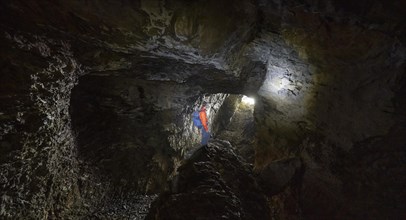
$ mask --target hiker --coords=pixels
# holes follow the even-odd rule
[[[193,122],[196,127],[200,130],[201,129],[202,131],[201,136],[202,134],[201,144],[202,146],[207,145],[210,135],[209,133],[207,116],[206,111],[206,103],[203,103],[202,107],[201,107],[200,111],[198,111],[196,110],[193,114]]]
[[[203,126],[202,133],[202,140],[201,142],[202,146],[207,144],[210,137],[208,126],[208,123],[206,111],[206,103],[203,103],[203,104],[200,110],[199,117],[201,121]]]

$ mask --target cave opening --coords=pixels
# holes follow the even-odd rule
[[[140,80],[129,77],[89,74],[79,78],[79,82],[72,90],[70,113],[72,120],[72,127],[78,148],[78,156],[84,167],[97,175],[100,180],[114,187],[108,190],[125,190],[140,194],[152,194],[161,193],[169,188],[168,182],[176,172],[177,167],[194,152],[200,147],[201,133],[192,124],[192,111],[200,107],[202,103],[207,103],[207,114],[210,128],[211,140],[218,139],[228,141],[252,164],[254,160],[254,149],[253,145],[255,136],[254,109],[254,101],[246,96],[233,94],[221,93],[195,95],[185,92],[190,88],[178,84],[158,81],[154,82]]]
[[[242,100],[242,104],[243,103],[245,104],[253,107],[255,104],[255,99],[244,95],[242,98],[241,102]]]
[[[81,171],[88,177],[80,179],[78,191],[83,192],[93,191],[93,195],[83,194],[82,198],[86,200],[97,195],[105,197],[101,200],[87,202],[93,206],[104,208],[95,212],[108,213],[117,213],[113,209],[122,205],[137,209],[144,208],[150,205],[156,195],[172,189],[178,174],[177,168],[184,164],[195,152],[200,150],[201,132],[194,127],[191,119],[193,110],[200,107],[203,103],[207,103],[207,114],[211,136],[210,144],[213,140],[221,140],[228,141],[252,163],[254,159],[254,150],[253,145],[255,133],[255,128],[253,116],[254,108],[253,104],[242,102],[243,96],[234,94],[218,93],[188,94],[189,87],[173,83],[159,81],[153,82],[136,79],[129,77],[89,74],[80,77],[77,85],[73,88],[70,103],[70,112]]]

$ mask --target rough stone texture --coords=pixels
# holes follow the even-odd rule
[[[267,205],[267,199],[262,193],[256,182],[251,170],[252,168],[245,163],[242,158],[236,155],[232,147],[229,143],[224,141],[214,140],[207,145],[197,150],[182,166],[178,168],[178,174],[173,181],[173,186],[171,191],[163,194],[153,204],[147,219],[232,219],[270,219],[269,215],[270,211]]]
[[[197,97],[195,93],[188,93],[188,87],[171,82],[164,83],[160,82],[153,82],[123,77],[112,77],[94,76],[90,74],[83,77],[73,93],[71,110],[74,124],[74,130],[77,134],[79,157],[97,167],[99,171],[109,176],[114,182],[115,187],[121,187],[126,190],[134,190],[141,193],[148,192],[156,193],[165,189],[167,179],[188,149],[200,143],[200,137],[197,131],[193,131],[191,116],[194,106],[198,106],[204,101],[208,103],[208,108],[207,112],[210,126],[216,113],[227,95],[223,94],[217,94]],[[185,146],[189,143],[193,146]]]
[[[157,195],[142,195],[130,193],[110,198],[104,202],[106,203],[101,205],[95,211],[87,215],[86,218],[93,219],[118,219],[116,220],[122,219],[141,220],[145,218],[149,211],[151,203],[156,199]]]
[[[54,206],[64,206],[68,212],[73,209],[70,204],[77,199],[76,211],[85,215],[124,190],[147,191],[158,191],[165,187],[166,178],[176,166],[178,158],[182,157],[185,145],[199,140],[198,135],[191,132],[191,123],[189,119],[193,105],[197,105],[204,100],[210,103],[210,125],[226,94],[204,96],[204,92],[240,92],[244,84],[238,76],[243,75],[243,79],[249,78],[250,68],[243,74],[238,71],[239,63],[232,61],[233,54],[241,45],[241,40],[250,37],[251,24],[255,21],[255,9],[252,4],[242,2],[234,7],[223,10],[228,3],[213,10],[201,10],[217,5],[215,0],[209,4],[203,3],[148,1],[130,3],[86,3],[77,1],[56,3],[13,1],[3,1],[0,8],[1,27],[10,31],[1,34],[13,36],[20,30],[31,36],[44,35],[48,37],[71,42],[76,58],[84,65],[83,70],[88,75],[81,77],[80,82],[73,95],[71,109],[78,148],[74,148],[68,111],[71,85],[60,93],[56,90],[49,93],[50,98],[33,95],[33,99],[41,98],[45,102],[55,96],[63,100],[65,105],[56,119],[66,131],[57,134],[53,131],[45,132],[48,139],[57,140],[59,136],[70,141],[72,153],[63,156],[68,162],[76,164],[79,159],[79,168],[73,169],[63,164],[58,152],[44,152],[43,160],[59,161],[48,169],[57,176],[26,174],[26,179],[38,178],[56,188],[66,187],[57,179],[59,175],[74,183],[78,182],[79,188],[73,193],[71,201],[59,200]],[[2,44],[2,61],[6,66],[20,59],[24,62],[33,62],[29,67],[35,69],[32,74],[24,70],[24,65],[14,65],[16,70],[21,72],[18,78],[12,77],[14,69],[2,75],[2,94],[10,100],[18,92],[12,89],[20,86],[26,88],[32,86],[30,76],[46,68],[49,61],[45,58],[40,61],[28,54],[17,57],[10,41],[4,40]],[[2,178],[3,216],[38,218],[53,218],[53,209],[48,204],[52,194],[43,183],[36,188],[25,188],[25,196],[35,196],[38,191],[45,191],[47,195],[38,199],[39,206],[22,206],[19,210],[26,213],[15,212],[13,207],[25,202],[16,202],[17,196],[8,196],[13,190],[9,187],[11,177]],[[14,157],[14,151],[25,138],[15,135],[13,140],[2,142],[2,174],[13,176],[19,170],[26,173]],[[24,128],[13,129],[26,111],[16,111],[13,103],[2,106],[4,118],[15,117],[15,121],[4,123],[3,133],[22,133]],[[54,119],[38,118],[35,123],[30,123],[30,135],[38,135],[41,124]],[[42,42],[32,44],[43,53],[56,53],[57,48],[48,49]],[[49,84],[64,82],[68,77],[50,75]],[[218,79],[229,81],[230,88],[224,89]],[[64,145],[51,144],[44,149],[63,148]],[[35,155],[24,158],[37,166]],[[62,217],[65,210],[61,208],[54,217]],[[24,181],[17,181],[16,187],[24,188]],[[134,133],[121,133],[120,129],[131,129]],[[32,105],[28,99],[20,101],[24,105]],[[44,114],[53,114],[52,110],[43,109]],[[237,25],[231,21],[238,18],[242,21]],[[26,147],[26,151],[34,151],[36,147]],[[28,97],[28,89],[21,96]],[[63,175],[71,170],[72,175]],[[209,25],[217,21],[217,26]],[[101,86],[109,86],[106,91]],[[63,193],[62,189],[54,193]],[[211,11],[210,15],[202,12]]]
[[[319,2],[309,1],[295,4],[289,2],[279,3],[263,2],[264,23],[269,25],[265,29],[273,29],[280,33],[284,43],[275,45],[271,51],[266,80],[259,92],[260,97],[256,111],[258,138],[256,164],[259,169],[274,160],[296,156],[302,157],[306,167],[303,180],[303,186],[298,188],[302,191],[303,217],[310,219],[320,218],[337,219],[357,219],[404,218],[402,211],[405,207],[405,193],[399,185],[406,183],[399,173],[406,171],[404,162],[406,157],[405,146],[405,108],[403,92],[405,88],[405,25],[399,19],[404,12],[404,3],[397,1],[382,3],[375,1],[369,3],[361,1],[356,3],[333,1]],[[394,179],[385,177],[380,169],[385,169],[385,175],[399,177]]]
[[[101,214],[105,202],[126,192],[155,192],[167,187],[165,183],[187,151],[194,147],[200,137],[192,131],[190,116],[193,107],[209,99],[212,131],[217,134],[229,121],[233,107],[219,107],[229,94],[255,95],[255,166],[258,171],[274,161],[299,156],[304,164],[304,171],[300,184],[290,185],[271,199],[273,217],[293,219],[405,219],[405,184],[406,104],[405,53],[406,31],[404,19],[406,4],[401,0],[381,1],[302,0],[214,1],[159,0],[121,1],[41,1],[5,0],[0,3],[1,50],[0,119],[1,218],[79,218],[93,212],[97,207]],[[78,87],[74,89],[70,107],[71,89],[78,80]],[[72,117],[73,133],[70,125]]]
[[[255,119],[257,123],[258,135],[256,154],[258,155],[256,165],[260,167],[270,161],[286,157],[289,157],[297,151],[297,147],[292,145],[304,138],[306,130],[309,130],[305,116],[310,113],[307,104],[309,94],[314,84],[308,64],[299,57],[296,50],[287,44],[284,39],[275,34],[269,34],[261,37],[264,42],[268,45],[266,53],[267,63],[267,74],[264,82],[258,92],[257,102],[255,108]]]
[[[216,133],[217,138],[225,140],[229,140],[231,144],[235,147],[239,155],[240,155],[248,162],[253,164],[255,161],[255,157],[254,146],[256,130],[255,126],[253,112],[254,114],[254,105],[251,105],[241,102],[241,96],[238,96],[237,100],[231,99],[235,102],[229,105],[224,105],[221,107],[225,109],[221,112],[233,112],[231,115],[218,115],[224,118],[223,120],[228,120],[228,122],[223,125],[221,130]],[[230,110],[227,111],[226,108]]]
[[[78,188],[76,180],[77,176],[77,169],[76,150],[70,124],[70,117],[68,113],[70,98],[70,92],[77,81],[78,75],[82,72],[80,66],[74,58],[68,42],[50,39],[44,36],[3,32],[1,38],[1,64],[2,68],[1,79],[1,95],[0,163],[0,190],[1,194],[0,217],[7,218],[13,217],[41,219],[50,218],[64,218],[75,203]]]

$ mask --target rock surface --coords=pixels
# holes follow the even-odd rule
[[[254,105],[248,104],[241,102],[241,96],[238,96],[234,102],[232,106],[226,106],[226,102],[223,108],[228,108],[232,110],[232,114],[228,117],[224,116],[225,119],[229,119],[228,123],[220,129],[216,135],[217,138],[225,140],[229,140],[231,144],[235,147],[239,155],[240,155],[248,162],[253,164],[255,162],[255,158],[254,145],[255,141],[256,129],[254,119]]]
[[[195,93],[187,93],[188,87],[172,83],[164,83],[144,81],[123,77],[105,77],[88,75],[81,78],[80,82],[73,92],[71,110],[73,122],[73,129],[76,133],[78,146],[78,156],[82,159],[97,167],[100,171],[114,180],[113,185],[142,193],[157,193],[165,189],[167,179],[187,150],[200,142],[199,134],[193,128],[191,117],[194,106],[198,106],[204,101],[209,104],[207,112],[210,126],[217,112],[227,94],[216,94],[198,97]]]
[[[149,211],[151,203],[156,199],[157,195],[147,195],[129,194],[114,197],[108,200],[92,213],[88,214],[85,218],[94,219],[115,219],[119,220],[122,219],[141,220],[145,218]]]
[[[34,219],[49,218],[62,218],[69,213],[70,208],[76,203],[75,193],[77,189],[77,170],[76,149],[72,133],[69,113],[70,92],[77,82],[78,76],[83,72],[73,55],[69,43],[61,40],[56,40],[37,35],[23,35],[3,32],[1,39],[1,64],[2,68],[1,87],[0,160],[0,217],[5,218],[13,218],[27,216]]]
[[[202,147],[195,152],[183,165],[178,168],[178,174],[174,180],[172,191],[163,194],[155,201],[146,219],[235,219],[270,219],[269,215],[270,211],[267,204],[267,200],[258,186],[251,170],[253,168],[244,163],[242,158],[236,155],[232,147],[229,143],[224,141],[214,140],[207,145]]]
[[[262,188],[266,191],[269,196],[275,195],[286,189],[290,185],[294,185],[293,181],[298,181],[301,177],[303,170],[304,172],[300,159],[296,158],[290,158],[285,160],[275,161],[269,164],[261,170],[256,174]],[[300,184],[299,182],[295,184]]]
[[[280,219],[405,219],[405,214],[406,132],[406,76],[405,72],[406,50],[405,2],[400,0],[386,1],[344,1],[338,0],[316,1],[243,0],[205,1],[167,0],[111,1],[42,1],[5,0],[0,2],[0,218],[45,219],[77,219],[95,212],[108,213],[107,202],[126,194],[158,193],[167,188],[167,180],[172,178],[186,153],[198,146],[199,136],[193,129],[190,117],[192,110],[204,101],[209,102],[210,127],[213,133],[239,126],[244,127],[243,123],[229,124],[236,107],[231,94],[255,96],[254,122],[256,131],[254,141],[254,165],[259,172],[276,161],[291,158],[300,158],[305,168],[299,184],[289,185],[271,199],[271,215]]]

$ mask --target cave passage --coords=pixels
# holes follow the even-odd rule
[[[406,98],[405,1],[347,1],[337,0],[315,1],[212,0],[202,1],[170,0],[104,1],[14,1],[0,1],[0,219],[185,219],[289,219],[406,219]],[[200,133],[193,127],[192,112],[206,102],[211,139],[207,146],[200,146]]]
[[[248,96],[243,96],[241,102],[242,100],[242,104],[243,103],[250,106],[254,107],[255,103],[255,99],[254,98],[246,97]]]
[[[167,182],[171,174],[187,155],[195,151],[200,145],[201,135],[197,129],[193,126],[191,116],[193,110],[200,107],[203,102],[207,104],[207,114],[212,138],[230,141],[238,150],[250,152],[248,156],[252,164],[254,149],[252,145],[255,133],[255,128],[253,116],[254,106],[252,100],[245,96],[219,93],[194,96],[194,94],[182,95],[189,88],[171,83],[166,84],[143,81],[121,76],[101,76],[90,74],[80,78],[77,86],[73,89],[70,107],[73,128],[78,146],[78,156],[86,165],[94,167],[101,174],[111,179],[113,185],[118,185],[137,192],[159,193],[167,189]],[[174,132],[169,130],[170,126],[176,126],[180,129]]]

